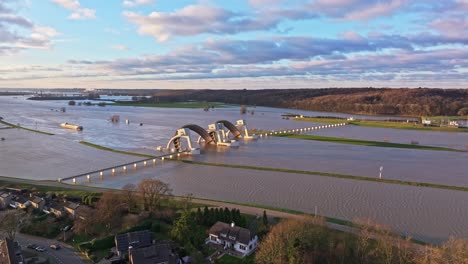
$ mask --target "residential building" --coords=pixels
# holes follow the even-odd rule
[[[128,253],[129,247],[131,247],[135,249],[149,246],[153,244],[152,233],[147,230],[139,231],[116,235],[115,238],[116,251],[119,256],[121,256]]]
[[[248,229],[236,226],[235,227],[235,223],[229,224],[219,221],[210,228],[207,243],[211,243],[221,245],[226,249],[231,250],[241,256],[246,256],[252,253],[256,248],[258,241],[258,236]]]
[[[44,207],[46,202],[45,199],[37,196],[33,196],[29,199],[30,201],[32,206],[37,209],[42,210],[43,210]]]
[[[145,247],[135,248],[131,246],[128,250],[129,254],[129,260],[130,264],[178,264],[178,255],[173,252],[172,246],[168,243],[162,243],[160,244],[156,244]]]
[[[65,215],[65,211],[63,206],[55,204],[52,204],[48,207],[48,211],[53,214],[57,217],[59,218],[64,216]]]
[[[31,206],[31,202],[27,199],[22,196],[14,196],[10,202],[10,206],[14,208],[17,208],[22,209],[27,208],[30,204]]]
[[[77,210],[80,206],[80,204],[74,203],[69,203],[63,207],[64,210],[68,213],[69,213],[72,219],[75,219],[76,215],[76,212]]]

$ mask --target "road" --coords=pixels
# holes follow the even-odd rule
[[[35,244],[42,247],[47,248],[45,252],[39,254],[50,258],[52,263],[65,264],[87,264],[92,262],[82,259],[78,252],[75,251],[71,246],[55,240],[38,237],[22,234],[17,234],[16,239],[24,250],[28,244]],[[59,244],[62,248],[58,250],[54,250],[49,247],[52,244]]]

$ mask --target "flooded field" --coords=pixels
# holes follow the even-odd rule
[[[360,139],[364,140],[385,141],[396,143],[411,144],[411,142],[416,142],[420,145],[425,145],[441,147],[446,147],[463,150],[468,150],[468,133],[461,132],[457,133],[453,132],[449,133],[445,132],[429,131],[406,130],[400,129],[392,129],[368,127],[364,128],[359,126],[348,125],[350,126],[339,127],[331,130],[322,130],[314,131],[313,134],[326,136],[348,138]]]
[[[44,135],[20,129],[0,129],[0,137],[4,137],[5,141],[0,141],[0,176],[5,176],[38,180],[54,180],[87,172],[98,169],[130,162],[141,158],[104,151],[85,146],[81,144],[60,137]]]
[[[296,210],[313,213],[316,205],[319,214],[349,220],[361,217],[368,217],[392,226],[396,231],[413,235],[415,238],[430,242],[439,242],[446,239],[451,235],[462,237],[468,237],[468,192],[455,191],[358,181],[308,175],[274,172],[269,172],[240,169],[182,164],[174,161],[165,161],[154,168],[143,169],[113,176],[108,176],[102,181],[96,178],[91,185],[119,188],[130,182],[134,183],[146,177],[153,177],[169,183],[176,195],[185,195],[191,193],[196,197],[200,197],[265,205]]]
[[[179,127],[191,123],[204,127],[218,120],[234,121],[244,119],[249,127],[269,130],[307,127],[315,124],[284,119],[281,115],[287,111],[307,115],[318,115],[313,112],[257,107],[254,115],[241,115],[238,107],[219,108],[206,112],[200,109],[148,108],[117,106],[68,106],[66,101],[29,101],[21,97],[0,97],[0,114],[6,121],[55,134],[51,136],[15,129],[0,129],[0,136],[7,139],[0,143],[0,175],[13,177],[37,179],[57,179],[142,159],[141,158],[98,150],[77,143],[82,140],[112,148],[142,152],[157,155],[156,146],[165,145]],[[320,214],[328,216],[351,220],[357,217],[370,217],[394,227],[400,232],[407,232],[422,240],[436,242],[446,239],[451,235],[468,237],[468,192],[455,191],[343,179],[300,174],[184,164],[179,162],[166,161],[153,168],[130,170],[125,174],[120,173],[113,177],[106,174],[103,180],[93,178],[91,184],[105,187],[118,188],[129,182],[135,183],[145,177],[156,177],[171,184],[176,194],[192,193],[199,197],[259,204],[310,212],[317,206]],[[384,178],[462,186],[468,186],[468,152],[455,152],[369,147],[292,139],[270,137],[265,139],[243,143],[237,148],[203,148],[202,155],[190,157],[196,161],[326,172],[372,177],[377,178],[380,166],[384,167],[383,174]],[[468,134],[401,130],[346,126],[321,130],[313,133],[329,136],[347,137],[381,141],[387,138],[390,142],[405,143],[415,140],[424,145],[460,148],[467,143]],[[85,128],[82,132],[59,128],[61,122],[77,123]],[[119,115],[121,122],[116,124],[109,121],[111,115]],[[85,183],[85,178],[79,178],[78,182]],[[60,111],[60,107],[67,107],[65,112]],[[130,125],[125,124],[126,119],[130,120]]]
[[[371,147],[304,140],[273,137],[249,142],[238,148],[213,148],[205,149],[206,155],[189,157],[196,161],[216,163],[246,165],[262,167],[283,168],[298,170],[328,172],[346,174],[378,178],[380,165],[384,167],[383,176],[385,178],[419,182],[426,182],[449,185],[468,186],[468,152],[453,152]],[[341,128],[320,129],[321,134],[331,133]]]

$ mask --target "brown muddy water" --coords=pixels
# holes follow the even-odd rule
[[[191,193],[198,197],[242,202],[286,208],[312,213],[316,205],[320,214],[350,220],[359,217],[368,217],[392,226],[399,232],[412,234],[415,238],[430,242],[441,242],[451,235],[468,237],[468,192],[435,189],[298,174],[184,164],[176,162],[167,161],[152,168],[130,170],[125,174],[119,173],[113,177],[106,174],[103,181],[94,176],[90,184],[113,188],[119,188],[130,182],[135,183],[146,177],[155,177],[170,183],[176,195]],[[238,107],[222,108],[207,112],[199,109],[188,109],[84,106],[68,107],[64,101],[27,101],[22,97],[0,97],[0,114],[6,121],[57,134],[48,136],[16,129],[0,129],[0,137],[6,137],[6,141],[0,143],[0,175],[36,179],[55,179],[136,160],[140,158],[97,150],[76,143],[82,140],[112,148],[138,151],[157,155],[156,146],[165,145],[177,128],[189,123],[195,123],[204,127],[215,121],[224,119],[234,122],[239,119],[245,119],[250,128],[271,129],[299,128],[315,124],[283,119],[281,113],[297,111],[291,110],[257,107],[254,115],[241,115]],[[358,146],[280,138],[269,138],[241,144],[240,148],[205,148],[202,155],[191,157],[196,161],[340,173],[371,177],[377,177],[380,166],[384,167],[383,178],[428,182],[449,185],[468,186],[468,153],[415,150]],[[466,133],[450,133],[352,127],[324,129],[316,133],[323,135],[378,140],[389,138],[391,142],[407,143],[416,139],[420,144],[459,148],[468,142]],[[81,132],[59,128],[61,122],[77,123],[85,129]],[[107,120],[114,114],[120,115],[121,122],[115,125]],[[305,115],[317,115],[312,112],[300,111]],[[56,110],[66,106],[65,114]],[[130,125],[125,124],[124,119],[130,119]],[[84,183],[85,178],[78,181]]]

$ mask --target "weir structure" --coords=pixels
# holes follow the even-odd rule
[[[249,135],[247,126],[245,120],[237,120],[236,125],[226,120],[219,120],[214,123],[209,125],[207,130],[195,124],[188,124],[178,129],[174,135],[167,144],[166,150],[173,152],[186,152],[192,154],[199,154],[199,148],[195,148],[192,143],[191,132],[194,132],[199,135],[197,143],[201,143],[203,140],[206,145],[226,146],[235,147],[239,146],[238,139],[255,139],[258,137]],[[162,150],[162,147],[158,147],[158,150]],[[186,147],[184,144],[185,141]]]

